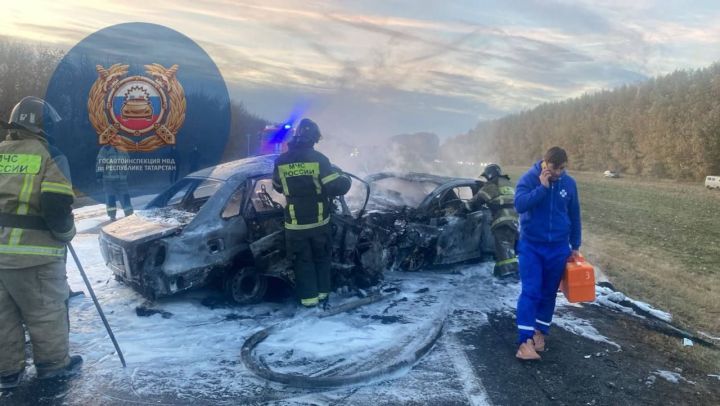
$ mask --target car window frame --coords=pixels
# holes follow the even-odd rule
[[[248,195],[247,190],[248,186],[248,182],[240,182],[236,187],[230,194],[225,201],[219,214],[221,219],[224,221],[228,221],[236,218],[244,216],[244,209]],[[242,191],[242,197],[240,200],[239,206],[237,214],[228,217],[224,217],[224,213],[230,202],[233,197],[238,191]]]
[[[258,180],[270,180],[271,185],[270,186],[272,189],[272,174],[264,174],[248,178],[245,183],[250,193],[246,193],[243,212],[244,217],[251,214],[255,216],[268,216],[275,215],[278,213],[284,213],[285,206],[283,204],[283,209],[260,211],[256,209],[252,201],[252,197]],[[286,200],[284,204],[288,204]],[[252,213],[249,211],[252,210]]]
[[[186,177],[172,185],[153,199],[145,208],[172,208],[193,213],[199,213],[202,209],[222,188],[226,181],[220,179],[201,177]],[[206,198],[201,207],[194,211],[190,211],[185,207],[188,203],[190,198],[204,182],[213,182],[217,184],[216,190]],[[170,199],[176,195],[181,190],[189,186],[180,201],[175,204],[170,205]],[[169,196],[171,190],[184,182],[187,186],[178,187],[176,191]],[[158,199],[165,200],[162,205],[155,204]],[[197,182],[194,186],[193,182]]]
[[[452,182],[445,183],[439,186],[429,194],[419,207],[425,210],[441,209],[440,204],[443,197],[451,190],[461,187],[469,187],[474,196],[479,189],[477,181],[468,180],[468,181],[458,183]],[[472,198],[466,200],[460,199],[462,201],[468,201]]]
[[[377,193],[378,184],[392,180],[405,182],[410,185],[417,183],[422,187],[424,183],[435,185],[436,183],[430,180],[414,180],[401,175],[391,175],[372,180],[369,184],[370,196],[371,200],[373,196],[373,193]],[[430,196],[436,191],[444,185],[439,183],[431,192],[425,194],[423,198],[415,205],[410,205],[402,204],[405,206],[414,209],[421,208],[428,198]],[[402,200],[403,198],[403,203],[407,203],[407,197],[400,194]],[[383,187],[382,189],[386,189],[391,190],[391,189]]]

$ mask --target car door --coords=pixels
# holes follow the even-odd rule
[[[284,195],[274,190],[272,186],[272,175],[269,174],[249,179],[247,186],[250,192],[246,198],[243,213],[249,229],[248,240],[255,264],[265,275],[283,279],[291,283],[294,281],[294,275],[285,254],[284,215],[284,208],[286,200]]]
[[[247,195],[248,184],[243,182],[233,186],[233,190],[225,202],[220,213],[221,221],[223,225],[221,229],[224,235],[224,240],[216,241],[212,239],[208,239],[208,246],[210,250],[223,248],[218,246],[220,244],[227,245],[227,248],[239,252],[245,251],[247,247],[248,228],[243,215],[243,208]]]
[[[489,214],[485,209],[471,212],[468,203],[477,189],[477,184],[471,181],[464,183],[455,183],[448,185],[444,185],[435,190],[426,209],[429,216],[429,225],[437,227],[438,235],[435,247],[435,254],[432,264],[437,265],[451,264],[483,257],[484,242],[489,224]]]

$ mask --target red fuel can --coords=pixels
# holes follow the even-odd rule
[[[561,290],[569,302],[591,302],[595,300],[595,280],[594,269],[592,265],[586,261],[582,255],[568,257],[566,267],[561,284]]]

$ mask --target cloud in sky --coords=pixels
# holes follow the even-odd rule
[[[111,4],[77,0],[57,2],[29,0],[6,6],[0,17],[0,35],[52,43],[66,49],[94,31],[110,25],[133,21],[153,22],[175,29],[195,40],[217,61],[233,97],[243,102],[250,111],[271,120],[281,121],[300,102],[308,104],[307,114],[315,117],[327,133],[370,140],[402,132],[433,131],[444,137],[464,132],[483,120],[589,92],[634,82],[678,69],[704,67],[720,58],[720,2],[614,1],[502,0],[437,2],[429,0],[385,0],[381,1],[321,0],[301,2],[285,0],[238,1],[230,0],[157,0],[152,2],[131,0]]]

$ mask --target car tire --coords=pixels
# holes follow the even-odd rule
[[[238,270],[229,272],[224,281],[224,290],[227,296],[234,302],[241,305],[258,303],[262,300],[267,290],[268,284],[267,276],[261,274],[253,267],[244,267]]]

